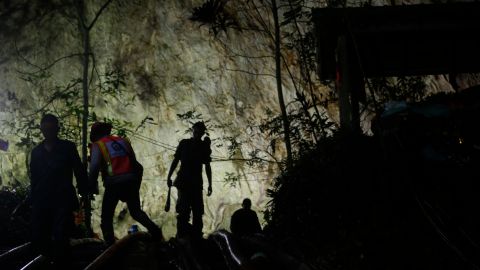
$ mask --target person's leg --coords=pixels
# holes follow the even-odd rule
[[[177,237],[182,238],[182,237],[186,237],[189,233],[189,229],[190,225],[189,226],[190,212],[191,208],[188,199],[188,192],[185,191],[187,190],[182,189],[178,189],[178,196],[176,205],[177,219]]]
[[[57,269],[68,269],[71,261],[71,252],[69,240],[72,232],[73,214],[71,206],[66,203],[56,208],[54,214],[52,236],[53,260]]]
[[[114,234],[113,221],[114,212],[119,199],[117,195],[114,187],[106,187],[105,190],[102,205],[101,222],[101,226],[103,237],[105,242],[109,245],[113,244],[115,240]]]
[[[31,218],[31,232],[32,246],[34,251],[48,257],[51,257],[50,247],[51,231],[52,222],[51,211],[46,207],[41,206],[33,205],[32,209]]]
[[[125,191],[131,193],[128,197],[126,201],[130,214],[134,220],[138,221],[141,224],[151,233],[154,238],[159,239],[163,239],[163,235],[161,229],[150,219],[146,213],[142,210],[140,205],[139,190],[131,187],[129,184],[124,187],[131,190]]]
[[[202,217],[204,213],[203,197],[203,193],[201,189],[197,190],[192,191],[191,196],[192,215],[193,215],[192,219],[192,223],[193,235],[196,238],[202,238],[203,236],[203,222]]]

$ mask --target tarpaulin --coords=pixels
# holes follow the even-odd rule
[[[7,151],[9,146],[9,145],[8,141],[3,141],[5,140],[0,139],[0,150]]]

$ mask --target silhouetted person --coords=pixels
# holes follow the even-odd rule
[[[98,176],[100,170],[102,172],[103,184],[105,188],[102,205],[101,222],[101,227],[104,239],[107,245],[114,243],[115,239],[114,235],[113,220],[114,212],[119,200],[126,202],[130,215],[147,229],[157,241],[163,239],[161,229],[153,222],[150,219],[145,212],[141,210],[139,191],[141,184],[143,172],[143,168],[140,163],[136,160],[135,154],[131,145],[127,139],[111,135],[111,125],[107,123],[97,123],[91,126],[90,140],[92,141],[89,183],[96,183]]]
[[[76,146],[72,141],[58,139],[59,125],[58,118],[51,114],[46,114],[41,118],[40,129],[45,139],[33,149],[31,154],[30,169],[31,190],[30,197],[32,205],[32,218],[31,222],[32,234],[32,242],[35,250],[52,259],[58,268],[64,268],[70,257],[69,239],[73,222],[73,211],[79,207],[77,195],[73,182],[73,174],[75,176],[79,193],[87,195],[87,174],[85,166],[81,162]]]
[[[191,234],[195,238],[201,238],[203,226],[202,215],[204,214],[203,195],[203,189],[202,168],[204,164],[208,181],[207,197],[212,194],[212,176],[210,163],[211,159],[210,139],[207,136],[203,141],[201,137],[205,134],[206,128],[204,122],[197,122],[192,126],[193,132],[193,138],[181,140],[176,150],[175,155],[168,174],[167,185],[172,187],[172,182],[171,177],[177,166],[180,160],[181,164],[174,184],[178,191],[178,197],[176,206],[177,218],[177,237],[181,238]],[[192,225],[189,224],[190,216],[192,212]]]
[[[242,203],[242,208],[235,211],[231,218],[230,229],[233,234],[239,236],[243,236],[257,233],[261,233],[262,229],[255,211],[251,210],[251,199],[245,198]]]

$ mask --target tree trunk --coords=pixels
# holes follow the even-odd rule
[[[88,145],[87,138],[88,126],[89,104],[89,93],[88,84],[89,62],[90,49],[89,46],[89,31],[85,30],[83,36],[83,44],[84,48],[83,59],[82,63],[83,69],[82,85],[83,93],[83,105],[82,128],[82,160],[84,164],[87,164],[87,143]]]
[[[89,65],[90,49],[89,30],[86,24],[84,5],[83,0],[78,0],[77,5],[78,16],[79,24],[79,30],[81,33],[83,50],[82,65],[83,70],[82,81],[83,106],[82,119],[82,163],[87,167],[87,139],[89,107],[89,98],[88,79]],[[91,236],[92,229],[91,226],[91,206],[90,195],[88,194],[86,198],[83,198],[85,215],[85,224],[87,231],[88,236]]]
[[[284,130],[284,138],[286,147],[287,155],[287,167],[291,167],[293,164],[291,145],[290,136],[290,125],[283,96],[282,84],[281,65],[280,37],[280,29],[278,15],[278,10],[276,0],[272,0],[272,12],[274,21],[275,35],[275,54],[276,72],[277,90],[282,117]]]

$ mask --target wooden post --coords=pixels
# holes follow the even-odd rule
[[[342,35],[338,38],[337,55],[337,63],[339,75],[339,86],[338,90],[340,118],[340,126],[343,131],[350,133],[361,134],[359,104],[360,94],[364,88],[363,78],[359,64],[359,60],[354,50],[352,40],[346,35]]]

